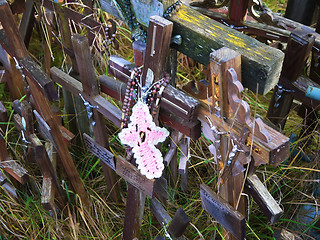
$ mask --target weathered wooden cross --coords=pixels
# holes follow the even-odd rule
[[[122,114],[120,110],[102,97],[99,93],[97,83],[94,77],[94,73],[93,66],[88,68],[89,56],[89,48],[84,37],[78,36],[73,36],[73,45],[79,66],[85,66],[84,72],[90,72],[92,68],[92,73],[83,76],[91,75],[91,77],[81,77],[82,84],[63,72],[56,68],[51,68],[51,75],[54,80],[74,94],[80,94],[85,99],[91,118],[91,124],[93,129],[97,129],[94,133],[95,140],[87,135],[85,135],[85,140],[88,148],[120,176],[129,182],[127,205],[124,230],[124,239],[132,239],[138,236],[141,222],[141,213],[144,208],[145,194],[153,199],[155,190],[155,181],[147,179],[144,175],[141,174],[134,164],[129,162],[123,158],[118,156],[116,163],[113,154],[106,148],[108,141],[107,134],[103,135],[101,130],[104,125],[103,120],[99,120],[99,116],[104,116],[109,119],[116,125],[120,127]],[[171,23],[161,18],[156,18],[151,20],[152,24],[152,28],[156,29],[150,37],[154,44],[148,44],[149,48],[145,51],[155,58],[147,62],[152,65],[148,67],[153,70],[153,80],[159,79],[162,74],[165,63],[166,49],[169,50],[170,38],[170,27]],[[187,105],[184,101],[187,99],[191,105],[189,108],[193,108],[197,105],[197,101],[181,93],[173,95],[179,91],[173,90],[171,98],[175,98],[179,99],[178,104]],[[183,115],[190,117],[191,114],[178,105],[172,104],[181,109]],[[185,131],[188,135],[194,134],[189,128]],[[85,55],[78,62],[78,55],[82,54]],[[200,126],[198,121],[193,120],[194,124]],[[180,100],[179,96],[184,97]],[[106,143],[101,144],[102,140]],[[115,186],[111,185],[111,189]]]
[[[57,94],[53,82],[34,61],[29,55],[27,50],[20,35],[17,27],[14,23],[14,19],[11,12],[10,8],[5,0],[0,0],[0,19],[3,29],[0,30],[0,42],[2,46],[11,56],[16,58],[20,69],[24,72],[22,75],[25,80],[25,82],[29,87],[30,91],[35,103],[35,107],[42,118],[49,128],[49,132],[54,143],[53,143],[68,177],[75,191],[80,197],[83,203],[89,208],[89,201],[86,193],[70,153],[60,130],[59,124],[56,120],[50,108],[49,100],[53,100],[57,99]]]
[[[212,79],[209,85],[201,86],[202,92],[195,95],[206,102],[210,94],[214,93],[209,104],[204,102],[198,111],[190,112],[178,104],[182,95],[184,99],[190,99],[182,93],[170,86],[165,89],[160,103],[161,109],[159,116],[161,121],[163,111],[168,113],[168,108],[182,119],[181,124],[185,122],[185,117],[189,115],[189,120],[197,118],[202,121],[202,130],[206,137],[215,143],[213,151],[220,164],[219,174],[223,183],[222,191],[225,202],[219,196],[215,202],[213,192],[208,192],[206,187],[202,186],[201,191],[203,196],[204,206],[211,214],[222,208],[227,215],[230,206],[237,207],[244,213],[244,204],[239,204],[244,186],[243,166],[249,163],[252,155],[255,162],[251,162],[250,175],[258,165],[269,163],[275,165],[284,160],[288,156],[289,144],[288,138],[264,124],[261,119],[251,120],[250,115],[250,109],[246,103],[241,100],[240,95],[242,86],[237,79],[241,72],[240,55],[233,51],[225,48],[212,53],[211,72]],[[248,181],[249,189],[254,189],[252,195],[262,208],[266,210],[269,219],[272,223],[278,218],[281,212],[277,204],[257,180],[250,182],[251,176]],[[116,56],[110,56],[109,73],[126,82],[129,78],[134,65]],[[220,215],[215,215],[227,230],[243,239],[244,235],[244,216],[239,214],[233,209],[233,217],[229,222]],[[103,91],[116,98],[121,99],[125,94],[126,89],[122,85],[107,77],[100,77],[101,87]],[[180,130],[174,123],[176,118],[169,114],[165,114],[168,120],[162,122],[178,130]],[[237,112],[235,121],[230,120],[232,111]],[[150,63],[146,50],[145,59],[146,63]],[[176,95],[164,94],[168,92],[176,91]],[[196,130],[189,130],[185,133],[200,132]],[[232,225],[233,220],[238,221],[239,225]],[[169,157],[173,151],[170,149],[167,155]]]
[[[56,155],[55,148],[57,148],[56,142],[51,133],[48,125],[36,110],[32,110],[31,104],[25,100],[20,103],[17,99],[13,104],[16,113],[14,116],[14,122],[17,130],[21,132],[23,144],[27,146],[27,153],[25,157],[29,163],[36,162],[39,167],[43,177],[43,181],[41,197],[41,202],[45,209],[53,213],[56,213],[55,200],[61,210],[65,207],[65,196],[57,177],[56,170]],[[44,138],[48,139],[47,143],[43,144],[34,131],[34,115],[37,120],[38,125],[37,126],[38,132],[44,136]],[[68,132],[65,128],[61,126],[60,130],[62,134],[66,136]],[[69,139],[66,138],[66,144]]]
[[[269,164],[276,165],[287,158],[289,153],[289,139],[265,124],[260,118],[254,119],[251,117],[249,105],[242,98],[241,93],[243,90],[241,83],[241,59],[239,54],[231,49],[223,48],[211,53],[210,72],[211,70],[210,79],[211,84],[207,87],[207,93],[211,87],[211,98],[206,98],[198,116],[202,123],[205,136],[213,142],[211,149],[217,163],[219,176],[218,187],[218,195],[211,190],[207,185],[201,184],[200,191],[203,206],[209,214],[215,218],[228,232],[224,231],[223,236],[227,239],[245,239],[245,204],[242,198],[242,194],[245,184],[245,180],[250,193],[259,205],[265,212],[271,223],[274,223],[280,216],[282,211],[276,202],[261,183],[257,177],[253,174],[256,168],[262,164]]]

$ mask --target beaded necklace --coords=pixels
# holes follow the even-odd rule
[[[143,87],[139,83],[141,78],[142,72],[142,68],[135,68],[132,73],[130,78],[127,83],[127,86],[124,100],[122,110],[122,127],[127,127],[130,116],[132,112],[132,107],[137,103],[139,96],[144,95],[144,102],[147,104],[153,118],[157,114],[159,103],[162,93],[164,89],[170,81],[170,77],[168,73],[160,80],[153,84],[143,91]],[[140,88],[140,93],[138,92]]]

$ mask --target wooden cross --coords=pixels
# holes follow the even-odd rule
[[[231,206],[230,203],[234,206],[238,205],[240,195],[244,186],[243,165],[250,161],[247,157],[252,146],[252,154],[254,161],[251,165],[250,174],[261,164],[267,164],[276,165],[287,158],[289,151],[289,139],[270,127],[264,124],[260,118],[253,121],[250,117],[250,107],[240,99],[241,87],[240,83],[237,79],[241,72],[240,55],[231,50],[225,48],[218,50],[212,54],[211,69],[211,75],[212,79],[210,84],[204,84],[200,85],[202,93],[202,104],[194,116],[202,122],[202,131],[206,137],[216,144],[216,158],[224,159],[222,162],[224,167],[221,173],[221,177],[225,185],[223,192],[227,201],[223,202],[222,198],[218,196],[214,196],[212,192],[207,193],[208,188],[202,187],[203,199],[205,208],[211,213],[217,212],[214,207],[217,209],[225,208],[225,212]],[[269,194],[262,194],[268,191],[255,181],[250,185],[251,189],[256,189],[253,195],[257,200],[262,209],[273,209],[266,211],[271,222],[278,218],[281,212]],[[133,67],[132,64],[115,56],[111,56],[110,61],[110,73],[124,81],[130,76],[130,71]],[[119,99],[124,95],[125,89],[118,83],[106,77],[100,77],[101,87],[103,91]],[[244,234],[244,219],[243,215],[238,215],[233,208],[235,218],[238,219],[239,225],[232,225],[233,218],[228,224],[221,218],[218,219],[229,231],[243,238]],[[173,97],[168,105],[176,107],[176,113],[184,109],[175,104],[177,100]],[[174,155],[174,149],[168,151],[167,159]],[[174,126],[174,118],[164,124]],[[237,112],[235,119],[231,121],[232,112]],[[161,101],[161,107],[166,108],[165,102],[170,101]],[[214,93],[215,97],[208,101],[208,97]],[[240,203],[241,209],[244,213],[244,205]],[[218,158],[219,153],[224,157]],[[231,145],[231,138],[235,140]],[[227,164],[230,157],[231,164]],[[233,149],[232,158],[230,153]],[[200,95],[191,92],[196,96]],[[216,107],[219,101],[219,108]],[[162,112],[160,111],[160,120]],[[240,152],[236,151],[238,147]],[[243,161],[237,161],[238,158]],[[261,198],[258,201],[257,196]],[[249,180],[247,184],[251,184]]]
[[[241,196],[245,184],[244,171],[247,171],[249,176],[246,184],[252,195],[261,207],[262,210],[266,210],[266,214],[272,223],[278,219],[282,211],[261,183],[257,177],[252,175],[255,169],[262,164],[268,164],[276,165],[287,158],[289,153],[289,139],[283,135],[264,124],[261,119],[252,119],[250,115],[250,107],[245,101],[241,99],[241,93],[243,88],[240,82],[241,72],[241,64],[240,55],[234,51],[226,48],[222,48],[212,53],[210,66],[211,74],[211,84],[207,84],[206,88],[211,87],[212,96],[204,101],[205,104],[200,110],[201,115],[197,116],[202,121],[204,135],[213,142],[212,151],[214,155],[218,166],[219,180],[219,194],[215,194],[208,186],[201,184],[200,190],[203,208],[212,216],[226,229],[223,234],[226,239],[245,239],[245,205]],[[247,170],[243,167],[247,166]]]
[[[58,124],[51,110],[47,99],[52,100],[57,99],[57,93],[53,83],[51,80],[35,62],[31,59],[20,35],[17,26],[12,22],[14,22],[12,14],[6,0],[0,0],[0,21],[3,27],[0,36],[0,42],[4,49],[12,56],[16,58],[19,65],[22,69],[25,80],[29,88],[35,103],[35,107],[38,111],[39,115],[43,117],[44,121],[50,129],[51,136],[60,160],[75,191],[80,197],[85,205],[89,208],[89,201],[86,193],[71,156],[65,143]]]
[[[41,202],[45,208],[45,209],[54,213],[56,212],[55,199],[61,210],[65,207],[65,196],[59,183],[56,173],[56,159],[53,147],[57,148],[56,143],[50,132],[50,128],[36,110],[33,111],[30,103],[25,100],[20,103],[17,99],[13,104],[17,113],[14,116],[14,122],[17,129],[21,132],[23,144],[27,145],[28,149],[27,159],[31,162],[36,162],[39,167],[43,177],[42,197]],[[33,115],[34,113],[38,123],[38,129],[54,144],[49,144],[49,141],[45,146],[34,132],[34,119]],[[63,128],[66,133],[68,131]]]
[[[89,149],[100,158],[105,160],[111,169],[115,169],[117,174],[122,177],[130,183],[128,191],[126,214],[124,226],[124,239],[132,239],[139,236],[141,214],[144,208],[145,194],[153,199],[155,190],[155,181],[147,179],[144,175],[141,174],[133,164],[118,156],[115,165],[113,154],[101,144],[100,145],[96,137],[95,141],[90,137],[86,135],[85,138]],[[119,127],[121,123],[121,111],[102,97],[100,96],[96,86],[92,81],[93,77],[89,78],[91,82],[85,81],[81,84],[71,77],[56,68],[51,68],[51,75],[54,80],[71,92],[82,95],[85,100],[92,106],[98,106],[92,110],[96,111],[93,115],[93,120],[97,125],[96,117],[98,112],[115,123]],[[157,17],[151,20],[151,26],[157,30],[154,32],[157,42],[153,37],[153,35],[149,36],[151,42],[146,46],[149,46],[149,57],[154,58],[146,62],[160,62],[161,64],[157,66],[149,65],[144,66],[147,69],[152,69],[155,81],[163,71],[165,60],[164,55],[169,46],[170,38],[170,22]],[[178,91],[174,90],[166,94],[172,97],[178,99],[177,104],[188,105],[182,101],[189,98],[184,94],[174,94]],[[190,108],[196,108],[197,101],[190,99]],[[182,111],[182,115],[186,118],[190,118],[190,114]],[[180,109],[183,109],[178,105],[168,103],[169,106],[176,106]],[[84,52],[85,48],[81,48],[78,52]],[[199,125],[199,121],[191,120],[197,123],[193,125]],[[189,135],[194,133],[189,130]],[[87,67],[88,61],[85,61]],[[185,97],[180,99],[179,96]],[[150,50],[153,47],[153,51]]]

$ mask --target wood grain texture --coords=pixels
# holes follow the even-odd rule
[[[8,42],[13,52],[9,53],[18,58],[22,58],[28,56],[28,52],[26,46],[25,48],[24,42],[20,34],[17,25],[14,23],[16,22],[14,18],[13,17],[11,10],[7,2],[5,1],[1,1],[0,4],[0,21],[3,28],[8,39]]]
[[[66,144],[65,143],[59,127],[52,113],[48,102],[46,98],[42,92],[38,90],[36,85],[31,79],[27,78],[28,83],[30,87],[32,95],[38,107],[41,114],[45,121],[51,129],[52,135],[57,145],[56,150],[59,156],[59,158],[62,164],[75,192],[79,195],[84,205],[88,208],[90,206],[88,197],[75,165]]]
[[[237,239],[245,239],[245,217],[224,200],[212,191],[207,185],[201,184],[200,187],[200,192],[202,207],[213,217],[224,227]]]
[[[222,118],[231,118],[231,110],[229,104],[228,97],[228,93],[229,87],[228,89],[227,73],[229,68],[233,68],[238,76],[238,79],[241,83],[241,55],[237,52],[228,48],[224,47],[215,51],[210,54],[210,77],[212,89],[212,93],[215,93],[216,91],[214,82],[217,81],[218,83],[219,91],[218,89],[219,94],[218,99],[219,97],[219,106],[221,110],[220,114],[221,114]],[[218,96],[213,96],[216,97]]]
[[[272,224],[276,223],[280,218],[283,213],[283,211],[275,200],[269,192],[267,188],[265,187],[257,176],[257,175],[253,174],[246,179],[246,191],[251,195],[254,200],[258,205],[270,222]]]
[[[148,179],[143,175],[140,172],[134,165],[127,161],[122,157],[121,156],[117,156],[117,163],[116,170],[117,174],[128,182],[137,189],[147,195],[151,198],[153,198],[154,194],[154,184],[155,180],[153,178],[152,180]]]
[[[209,65],[209,57],[211,52],[224,46],[240,53],[242,57],[242,81],[244,86],[255,92],[257,81],[259,84],[259,93],[264,94],[271,90],[278,80],[284,55],[281,51],[265,45],[250,37],[227,27],[183,5],[177,13],[170,18],[174,25],[173,30],[173,35],[181,35],[183,40],[181,45],[173,45],[174,48],[189,56],[195,60],[205,65]]]
[[[83,90],[88,96],[93,97],[100,97],[101,100],[99,87],[98,80],[95,74],[95,69],[92,62],[91,55],[89,47],[88,39],[80,35],[77,34],[72,36],[72,43],[75,54],[76,61],[79,68],[79,72]],[[109,142],[104,119],[102,114],[96,109],[92,109],[93,115],[91,121],[94,121],[95,123],[92,127],[96,142],[100,145],[108,150],[109,148]],[[113,170],[103,161],[101,162],[104,174],[112,200],[116,202],[120,200],[120,188]]]
[[[146,49],[144,63],[143,73],[142,77],[143,81],[143,85],[144,85],[147,75],[148,68],[153,71],[154,79],[153,81],[155,82],[159,80],[163,77],[167,57],[169,53],[169,50],[173,25],[172,23],[166,19],[159,16],[152,16],[149,21],[148,36],[147,35]]]

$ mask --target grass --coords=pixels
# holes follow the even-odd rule
[[[68,203],[65,209],[57,213],[56,218],[42,207],[40,200],[42,177],[38,168],[33,164],[24,163],[25,153],[20,134],[15,128],[12,121],[12,115],[11,100],[5,85],[1,83],[0,88],[1,99],[5,99],[5,105],[11,118],[6,124],[6,139],[13,155],[13,159],[21,162],[28,170],[30,174],[30,180],[27,185],[19,187],[19,199],[15,200],[9,197],[2,187],[0,190],[0,239],[121,239],[125,207],[124,203],[115,204],[109,200],[105,182],[99,160],[84,149],[80,149],[74,146],[72,153],[80,175],[91,200],[92,206],[92,212],[86,211],[68,183],[62,172],[58,170],[61,184],[68,197]],[[247,239],[273,239],[274,231],[284,228],[308,238],[313,230],[320,230],[316,221],[306,221],[303,217],[310,209],[303,209],[302,206],[313,206],[318,207],[317,196],[313,193],[319,182],[319,169],[317,161],[305,162],[297,158],[293,158],[274,168],[267,166],[262,166],[256,171],[259,177],[284,210],[284,214],[278,223],[271,226],[257,205],[252,199],[248,199],[248,220],[246,227]],[[213,157],[208,150],[209,143],[203,136],[199,140],[191,142],[191,158],[189,164],[188,180],[189,184],[187,192],[182,191],[179,182],[174,186],[168,188],[169,199],[166,208],[170,216],[174,216],[176,210],[182,207],[191,220],[191,223],[184,235],[190,239],[222,239],[222,227],[202,209],[199,192],[199,185],[203,182],[213,189],[217,190],[217,172]],[[204,77],[203,71],[204,67],[189,61],[182,53],[178,57],[178,87],[191,80],[198,80]],[[146,199],[140,239],[154,239],[157,234],[164,236],[166,232],[166,226],[161,226],[155,219],[150,210],[150,199]],[[130,35],[127,29],[122,23],[118,22],[118,40],[121,46],[119,50],[110,52],[133,62]],[[271,95],[256,97],[256,93],[245,90],[245,99],[259,115],[265,117]],[[298,139],[294,145],[299,151],[308,138],[313,142],[307,149],[309,154],[318,157],[319,151],[319,135],[318,128],[314,128],[304,139]],[[114,153],[124,154],[124,151],[117,137],[118,129],[111,123],[107,122],[110,146]],[[288,136],[293,132],[300,134],[302,120],[293,111],[289,117],[284,133]],[[54,65],[67,69],[68,62],[66,57],[57,46],[53,46]],[[93,49],[98,74],[106,73],[107,57]],[[35,31],[30,51],[42,61],[43,54],[38,51],[41,43],[40,32]],[[279,0],[264,1],[272,11],[283,13],[286,1]],[[125,202],[126,196],[127,183],[121,179],[120,184],[122,189],[121,196]],[[107,15],[98,11],[97,16],[103,14],[104,19],[109,19]],[[58,105],[62,110],[63,100]],[[315,220],[319,219],[316,214]]]

